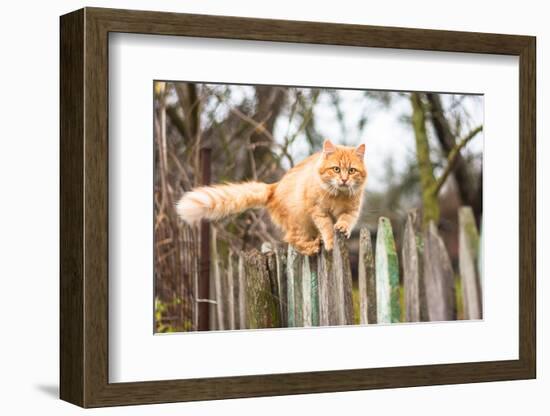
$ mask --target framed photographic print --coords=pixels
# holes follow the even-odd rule
[[[535,378],[536,373],[535,294],[535,113],[535,37],[90,8],[61,16],[61,369],[61,399],[87,407],[402,387]]]

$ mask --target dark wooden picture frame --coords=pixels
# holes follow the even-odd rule
[[[526,379],[536,378],[535,286],[536,282],[536,154],[535,141],[536,109],[536,41],[534,37],[524,36],[336,24],[92,8],[85,8],[60,17],[60,38],[61,186],[60,301],[60,395],[63,400],[85,407],[89,407],[344,391],[369,389]],[[114,32],[354,46],[510,55],[519,56],[520,184],[519,229],[520,239],[519,260],[519,359],[515,360],[348,370],[124,383],[109,383],[108,374],[108,59],[108,34]]]

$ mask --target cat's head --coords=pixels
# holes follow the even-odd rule
[[[329,140],[325,140],[320,160],[318,166],[318,171],[323,187],[333,194],[346,193],[352,195],[356,194],[363,187],[367,177],[367,171],[364,162],[365,145],[362,144],[357,147],[336,146]]]

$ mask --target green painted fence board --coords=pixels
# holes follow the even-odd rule
[[[391,224],[388,218],[380,217],[378,225],[376,248],[376,278],[377,300],[377,323],[389,323],[400,322],[401,311],[400,304],[399,271],[398,261]]]

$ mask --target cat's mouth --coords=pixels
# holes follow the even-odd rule
[[[340,184],[337,186],[338,192],[353,195],[355,190],[355,188],[351,185],[353,184]]]
[[[355,187],[352,183],[330,182],[329,183],[325,183],[323,187],[328,190],[331,194],[336,195],[340,193],[353,195],[354,193],[355,195]]]

